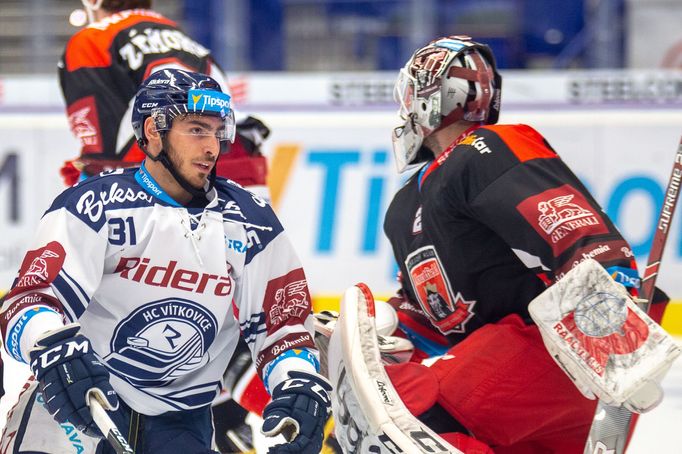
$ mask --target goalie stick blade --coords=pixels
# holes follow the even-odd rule
[[[657,222],[656,229],[643,280],[640,295],[646,301],[640,308],[647,312],[654,293],[655,285],[669,231],[677,204],[682,178],[682,138],[676,152],[670,177],[666,188],[665,197]],[[620,407],[611,407],[599,402],[586,443],[584,454],[600,453],[619,454],[624,453],[627,437],[630,431],[632,416],[628,410]],[[608,442],[612,444],[611,450],[597,451],[602,446],[608,446]]]
[[[622,430],[629,427],[632,416],[632,413],[624,407],[615,407],[609,406],[600,401],[597,408],[590,433],[585,447],[584,454],[596,454],[619,453],[624,452],[627,441],[628,432]]]
[[[363,284],[359,284],[346,290],[341,303],[341,312],[329,344],[329,377],[334,387],[332,394],[332,406],[335,417],[335,435],[344,452],[370,452],[380,454],[413,453],[445,453],[462,454],[459,450],[449,444],[414,417],[404,405],[386,374],[381,358],[374,319],[374,302],[370,290]]]

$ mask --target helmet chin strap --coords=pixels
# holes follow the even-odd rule
[[[206,196],[207,191],[203,189],[198,189],[194,187],[180,174],[172,163],[168,154],[166,151],[167,145],[167,140],[165,136],[162,139],[162,150],[155,156],[153,156],[147,152],[146,147],[142,149],[148,157],[154,161],[161,162],[170,173],[180,186],[193,196],[196,197]],[[209,184],[208,190],[210,190],[214,185],[216,177],[216,168],[215,163],[208,178]]]

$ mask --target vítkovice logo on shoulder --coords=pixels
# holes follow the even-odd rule
[[[191,112],[203,112],[208,111],[226,113],[230,111],[230,102],[231,98],[228,94],[215,91],[194,89],[188,92],[188,110]]]
[[[191,372],[204,365],[208,360],[206,352],[215,339],[217,331],[217,323],[214,315],[200,305],[192,301],[178,298],[169,298],[144,305],[119,323],[113,334],[110,346],[112,352],[104,358],[117,375],[133,384],[143,387],[158,387]]]

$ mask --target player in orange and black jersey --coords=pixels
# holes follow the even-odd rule
[[[208,74],[220,83],[223,91],[228,92],[227,80],[209,50],[184,33],[175,22],[150,9],[152,0],[82,0],[92,22],[73,36],[69,41],[59,65],[59,80],[66,103],[70,127],[81,144],[80,157],[65,163],[61,173],[67,185],[72,185],[81,178],[96,174],[105,169],[136,166],[145,156],[137,144],[130,126],[131,102],[141,82],[151,73],[166,68],[179,68]],[[229,153],[222,155],[217,166],[217,174],[259,191],[265,186],[266,162],[260,151],[260,144],[269,133],[268,128],[256,118],[250,117],[237,124],[237,138]]]
[[[393,197],[383,225],[401,272],[400,297],[389,301],[398,309],[401,332],[411,339],[423,357],[442,357],[425,365],[418,362],[387,366],[387,372],[408,408],[439,433],[470,433],[498,453],[583,452],[597,401],[585,399],[546,350],[538,330],[528,314],[528,303],[586,258],[596,259],[617,281],[636,294],[640,281],[631,249],[593,197],[542,136],[528,125],[497,125],[500,106],[501,81],[491,49],[466,37],[441,38],[416,51],[402,70],[395,87],[404,124],[393,131],[394,150],[399,171],[417,163],[422,166]],[[410,385],[415,377],[431,377],[436,386],[416,389]],[[659,321],[665,304],[652,304],[650,315]],[[666,301],[664,294],[658,290],[653,303]]]

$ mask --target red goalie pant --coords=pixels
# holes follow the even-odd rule
[[[386,367],[393,384],[408,407],[417,416],[437,402],[478,439],[492,447],[496,454],[523,453],[582,453],[595,411],[596,401],[586,399],[554,361],[546,350],[537,327],[526,325],[518,315],[509,315],[496,324],[486,325],[449,350],[447,355],[429,367],[416,363],[406,363]]]

